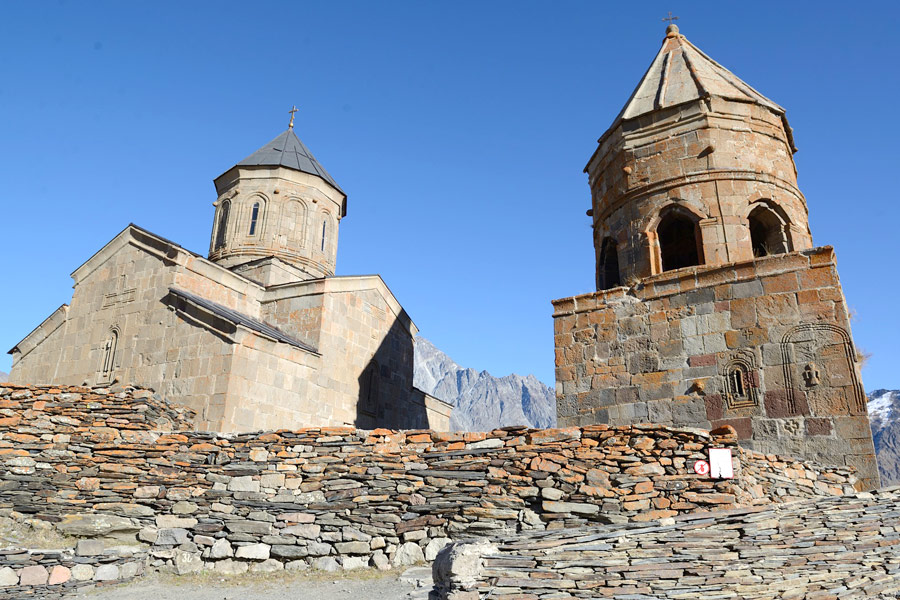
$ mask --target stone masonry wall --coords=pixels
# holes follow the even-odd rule
[[[618,425],[647,422],[712,429],[728,424],[736,428],[741,445],[763,452],[805,458],[818,463],[853,466],[859,470],[861,488],[877,488],[878,479],[857,355],[850,336],[850,323],[831,247],[826,247],[716,267],[696,267],[649,278],[635,288],[620,288],[554,301],[558,421],[563,426],[603,423]]]
[[[762,504],[816,496],[852,494],[855,475],[847,468],[821,468],[739,449],[734,435],[647,425],[614,428],[605,425],[553,430],[503,429],[485,433],[450,434],[423,430],[404,431],[325,428],[233,435],[186,431],[158,431],[188,426],[190,414],[155,400],[149,390],[61,387],[7,386],[0,388],[0,509],[53,523],[62,534],[114,544],[141,541],[149,546],[148,567],[184,573],[205,569],[226,573],[314,567],[324,569],[400,566],[432,558],[452,539],[604,523],[641,522],[717,507]],[[733,448],[737,478],[718,481],[695,475],[691,466],[712,446]]]
[[[590,527],[530,533],[488,541],[458,543],[442,552],[435,564],[436,599],[445,600],[510,599],[521,600],[594,598],[736,598],[751,600],[782,598],[824,599],[897,598],[900,591],[900,487],[843,498],[819,498],[772,506],[680,516],[663,522]]]

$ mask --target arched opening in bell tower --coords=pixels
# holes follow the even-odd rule
[[[787,233],[788,228],[786,220],[767,203],[761,203],[749,213],[748,220],[753,256],[760,257],[790,252],[790,243]]]
[[[619,266],[617,244],[611,237],[605,237],[602,242],[600,256],[598,264],[597,284],[598,290],[604,290],[613,288],[621,285],[621,280]]]
[[[662,271],[666,271],[704,264],[703,256],[702,241],[698,218],[689,211],[676,206],[668,209],[661,213],[659,223],[656,228],[656,235],[659,246],[660,260]]]

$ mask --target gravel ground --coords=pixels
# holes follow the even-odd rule
[[[185,576],[148,575],[130,584],[85,591],[73,597],[88,600],[394,600],[427,599],[427,588],[418,587],[416,582],[396,571],[385,573],[367,571],[345,574],[290,574],[282,573],[263,576],[245,575],[227,578],[211,575]]]

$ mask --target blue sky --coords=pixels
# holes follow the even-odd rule
[[[682,33],[712,57],[788,110],[798,146],[799,183],[808,200],[814,242],[835,245],[857,345],[872,355],[863,373],[867,389],[900,387],[897,363],[900,328],[897,234],[900,210],[894,179],[898,172],[898,11],[893,3],[754,3],[752,10],[732,2],[454,2],[4,2],[0,6],[0,165],[3,214],[0,346],[8,350],[71,295],[71,272],[131,221],[205,255],[212,221],[213,179],[285,129],[291,105],[300,107],[295,130],[349,195],[349,209],[340,231],[338,274],[380,273],[424,334],[461,364],[496,374],[531,373],[553,385],[552,299],[593,291],[593,259],[584,164],[660,47],[667,10],[678,15]],[[10,356],[2,354],[0,370],[9,370]]]

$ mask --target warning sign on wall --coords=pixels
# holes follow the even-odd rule
[[[734,477],[731,448],[709,448],[710,468],[710,476],[715,479],[730,479]]]

